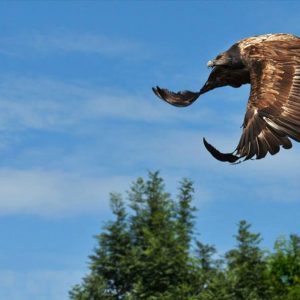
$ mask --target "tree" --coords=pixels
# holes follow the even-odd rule
[[[274,298],[279,299],[296,300],[300,299],[300,236],[294,234],[290,236],[288,240],[284,237],[277,239],[275,246],[275,253],[271,254],[269,261],[270,271],[270,277],[273,289]]]
[[[236,239],[238,243],[236,249],[231,250],[226,254],[227,264],[227,278],[230,285],[229,290],[229,294],[232,294],[231,299],[240,300],[263,300],[270,299],[270,291],[267,276],[267,266],[265,257],[263,252],[259,246],[261,239],[260,234],[249,232],[251,225],[242,219],[239,224]]]
[[[192,237],[194,225],[194,213],[196,209],[191,205],[193,198],[194,191],[193,184],[188,178],[184,178],[180,183],[178,199],[177,216],[177,226],[178,238],[182,247],[186,254],[188,254],[190,248],[190,244]]]
[[[157,297],[166,292],[175,282],[177,278],[176,271],[176,264],[174,258],[174,252],[176,252],[176,241],[174,215],[174,203],[171,199],[169,194],[165,192],[163,181],[158,172],[153,173],[149,173],[149,179],[145,182],[139,179],[133,187],[130,194],[131,204],[135,214],[131,220],[131,226],[134,237],[138,264],[137,272],[139,276],[134,293],[137,299],[148,299],[150,296]]]
[[[94,251],[95,253],[90,256],[90,267],[91,272],[83,281],[82,285],[77,285],[70,293],[71,299],[81,300],[116,299],[124,299],[127,294],[132,288],[131,278],[132,274],[131,270],[132,264],[132,249],[130,237],[127,226],[126,217],[126,213],[123,200],[119,194],[111,194],[110,202],[112,211],[116,218],[115,222],[110,222],[104,227],[104,231],[96,237],[98,245]]]
[[[116,219],[105,226],[103,232],[96,237],[98,244],[94,252],[90,257],[90,273],[83,280],[82,284],[75,286],[70,293],[71,298],[76,300],[121,299],[133,300],[152,299],[192,299],[193,289],[190,281],[191,273],[195,271],[192,266],[189,248],[192,237],[193,221],[193,209],[191,205],[193,189],[192,184],[189,180],[185,179],[180,183],[178,202],[171,199],[170,194],[165,191],[164,183],[158,172],[150,173],[147,181],[139,177],[132,185],[128,193],[130,212],[128,217],[121,195],[111,194],[111,207]]]
[[[89,273],[70,292],[70,298],[74,300],[232,300],[300,300],[300,237],[292,234],[288,239],[282,238],[277,240],[274,253],[268,254],[260,249],[261,235],[250,231],[251,225],[244,221],[240,221],[236,238],[237,244],[235,248],[227,252],[222,260],[217,255],[216,248],[195,239],[194,232],[194,215],[195,209],[192,204],[194,194],[193,183],[187,179],[183,179],[179,185],[179,192],[175,201],[165,190],[164,182],[158,172],[150,173],[147,179],[139,178],[132,184],[128,192],[128,209],[120,194],[111,194],[110,198],[111,210],[115,218],[103,227],[101,233],[96,236],[97,245],[89,259]]]

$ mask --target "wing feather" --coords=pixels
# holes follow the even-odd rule
[[[211,73],[208,79],[199,92],[193,92],[188,90],[176,92],[173,92],[167,89],[156,87],[152,89],[156,96],[170,104],[174,106],[181,107],[185,107],[190,105],[197,100],[200,95],[205,93],[213,89],[224,86],[228,85],[234,87],[239,87],[243,84],[250,83],[249,73],[247,69],[241,69],[231,70],[224,66],[217,66],[212,69]]]
[[[157,86],[156,88],[152,88],[153,92],[161,99],[167,102],[172,105],[179,107],[183,107],[187,106],[191,104],[200,96],[200,92],[192,92],[187,90],[178,92],[177,93],[169,91],[168,89],[163,89]]]
[[[236,158],[246,160],[251,159],[256,156],[256,160],[265,157],[269,152],[272,156],[279,152],[281,146],[286,149],[293,147],[290,139],[300,142],[300,39],[294,39],[285,43],[271,42],[266,42],[259,45],[244,48],[242,55],[245,63],[248,67],[250,74],[251,90],[243,125],[243,131],[239,142],[233,154]]]

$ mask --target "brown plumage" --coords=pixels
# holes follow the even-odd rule
[[[273,155],[279,152],[280,148],[288,149],[292,147],[291,139],[300,142],[300,38],[287,34],[269,34],[248,38],[240,41],[208,63],[213,69],[207,81],[199,92],[184,91],[176,93],[157,87],[152,90],[160,98],[173,105],[182,107],[192,104],[200,95],[215,88],[227,85],[237,87],[247,83],[251,83],[251,89],[243,124],[243,131],[239,142],[235,150],[231,153],[221,153],[204,139],[204,144],[206,148],[216,159],[233,163],[254,158],[261,159],[269,153]]]

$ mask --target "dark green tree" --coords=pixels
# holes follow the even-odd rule
[[[96,237],[98,245],[94,251],[95,253],[90,256],[90,268],[91,272],[88,276],[84,278],[82,285],[77,285],[70,293],[71,299],[81,300],[116,299],[124,299],[130,291],[132,287],[131,273],[132,261],[132,249],[130,237],[126,220],[126,213],[123,200],[119,194],[111,194],[110,202],[112,211],[116,218],[115,222],[110,222],[104,227],[104,231]]]
[[[164,183],[158,172],[150,173],[147,181],[139,177],[132,185],[128,193],[130,212],[128,218],[121,196],[113,194],[111,198],[112,211],[116,217],[115,221],[108,223],[101,234],[97,236],[98,245],[90,259],[90,274],[84,278],[82,284],[75,286],[70,293],[71,298],[76,300],[121,299],[133,300],[152,299],[192,299],[193,289],[190,278],[195,269],[191,263],[189,248],[192,237],[193,219],[193,209],[191,205],[193,189],[191,182],[184,178],[180,185],[180,190],[177,202],[171,199],[170,194],[165,191]]]
[[[273,289],[274,299],[279,299],[296,300],[300,299],[300,236],[296,235],[290,235],[289,240],[284,237],[278,239],[275,244],[275,253],[271,254],[269,262],[270,270],[270,276],[271,282]]]
[[[192,204],[194,192],[193,183],[189,179],[185,178],[180,182],[179,195],[178,194],[177,216],[177,225],[178,239],[183,250],[187,256],[189,253],[191,240],[192,240],[194,224],[194,213],[196,209]]]
[[[227,264],[227,279],[229,283],[229,296],[235,300],[265,300],[270,299],[270,290],[267,275],[267,268],[265,256],[259,245],[261,241],[260,234],[249,232],[251,225],[244,220],[239,222],[238,230],[238,234],[236,235],[237,247],[226,254]]]
[[[216,249],[195,239],[194,230],[194,215],[195,209],[192,204],[194,193],[193,184],[189,179],[183,179],[180,183],[177,199],[173,200],[165,190],[164,182],[158,172],[150,173],[148,179],[139,178],[132,184],[128,193],[128,211],[120,194],[111,194],[110,201],[114,220],[107,223],[100,234],[96,236],[97,245],[89,259],[89,273],[70,292],[70,298],[74,300],[300,300],[300,237],[292,234],[288,239],[282,238],[277,240],[274,253],[267,253],[261,250],[260,245],[261,239],[260,234],[250,232],[250,225],[245,221],[240,221],[236,238],[237,244],[235,248],[227,252],[222,261],[217,255]]]
[[[162,178],[156,173],[149,173],[149,179],[145,182],[140,179],[136,182],[131,190],[130,198],[131,200],[131,206],[134,210],[134,213],[131,224],[135,242],[137,257],[137,272],[139,276],[138,280],[135,286],[134,294],[137,299],[148,299],[150,296],[155,297],[160,295],[167,291],[174,279],[174,262],[172,258],[172,252],[175,246],[174,222],[172,218],[173,214],[173,202],[170,198],[169,194],[165,192]]]
[[[216,250],[214,246],[210,245],[197,241],[196,244],[196,252],[195,261],[197,265],[197,270],[198,274],[195,284],[198,288],[198,300],[222,300],[231,299],[227,297],[227,292],[228,292],[225,275],[223,267],[223,260],[216,258]]]
[[[171,299],[175,294],[178,299],[186,299],[187,295],[191,293],[189,280],[190,266],[189,262],[190,258],[189,253],[189,249],[193,225],[192,221],[194,208],[191,205],[193,190],[192,183],[185,178],[180,184],[180,190],[177,203],[171,199],[169,194],[165,192],[164,183],[158,172],[149,174],[149,179],[145,182],[140,177],[134,185],[129,193],[129,197],[133,214],[131,220],[131,227],[134,234],[135,247],[137,255],[137,273],[139,277],[133,293],[137,299],[157,299]]]

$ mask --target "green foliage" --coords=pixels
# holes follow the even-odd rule
[[[270,273],[270,277],[274,291],[278,299],[296,300],[300,299],[300,236],[296,235],[290,235],[288,241],[284,236],[278,239],[275,244],[275,253],[271,255],[269,259]]]
[[[129,194],[129,198],[133,212],[130,225],[131,225],[132,239],[136,252],[137,265],[135,270],[138,275],[137,282],[132,293],[137,299],[162,299],[163,296],[166,299],[175,292],[173,287],[176,287],[176,294],[181,293],[186,294],[188,289],[186,286],[189,275],[187,262],[191,229],[192,210],[190,206],[193,191],[191,182],[185,180],[181,183],[179,199],[179,203],[175,203],[165,191],[163,181],[157,172],[149,174],[149,179],[145,182],[140,178],[133,185]],[[184,244],[181,242],[184,236]],[[178,292],[178,287],[182,288]]]
[[[249,230],[251,225],[244,220],[239,222],[238,233],[236,239],[238,243],[236,249],[231,250],[226,254],[227,264],[227,278],[229,282],[230,290],[230,294],[232,294],[232,299],[241,300],[271,299],[270,296],[270,289],[267,280],[267,266],[264,254],[259,246],[260,240],[261,242],[260,234],[251,233]]]
[[[192,181],[184,178],[179,185],[179,192],[176,200],[172,199],[169,193],[165,191],[164,183],[158,172],[150,173],[148,179],[139,178],[132,184],[128,193],[128,209],[120,194],[111,194],[110,199],[111,209],[115,219],[107,223],[100,234],[96,236],[97,245],[89,259],[89,273],[83,278],[81,283],[73,287],[70,293],[70,298],[74,300],[300,300],[300,237],[292,234],[289,239],[281,238],[276,241],[274,253],[266,254],[260,247],[261,238],[260,234],[250,232],[250,225],[245,221],[240,221],[236,238],[237,244],[235,248],[227,252],[223,259],[218,258],[216,248],[195,239],[194,230],[195,209],[192,204],[194,192]]]
[[[193,199],[194,190],[192,182],[188,179],[184,178],[180,183],[177,208],[177,228],[178,238],[182,247],[184,252],[185,250],[187,255],[190,248],[190,244],[192,237],[194,222],[193,223],[194,217],[195,207],[193,207],[191,203]]]
[[[180,183],[178,202],[174,201],[165,190],[163,179],[156,173],[150,173],[147,181],[139,177],[132,185],[128,193],[130,216],[128,216],[121,195],[112,194],[110,199],[112,212],[115,216],[115,221],[108,223],[104,228],[102,233],[96,237],[98,245],[90,257],[90,274],[83,279],[83,283],[74,287],[70,293],[71,299],[174,299],[174,295],[179,299],[188,299],[193,293],[190,280],[194,271],[189,252],[193,226],[193,215],[194,209],[191,205],[194,190],[192,184],[187,178]]]

